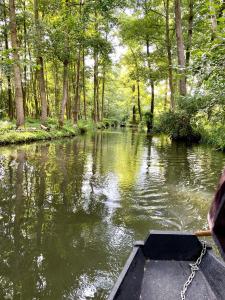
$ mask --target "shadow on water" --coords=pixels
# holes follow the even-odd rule
[[[152,137],[125,130],[126,131],[100,132],[89,136],[49,143],[41,143],[16,147],[1,148],[0,157],[0,290],[0,299],[92,299],[101,300],[106,298],[125,261],[135,239],[143,239],[150,229],[179,230],[192,231],[206,226],[206,215],[218,177],[225,162],[225,155],[203,146],[190,146],[180,143],[172,143],[166,136]]]

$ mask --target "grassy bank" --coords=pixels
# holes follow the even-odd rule
[[[39,120],[28,119],[25,124],[24,128],[16,130],[15,123],[6,121],[0,121],[0,145],[17,144],[26,143],[43,140],[51,140],[66,137],[72,137],[84,133],[92,128],[92,124],[85,122],[79,122],[76,128],[71,122],[65,122],[64,128],[59,128],[56,120],[50,119],[46,124],[47,130],[43,130],[41,127],[41,124]]]

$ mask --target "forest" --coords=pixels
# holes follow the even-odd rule
[[[45,128],[52,124],[59,129],[68,126],[76,127],[95,126],[102,128],[112,125],[135,126],[141,129],[146,128],[149,133],[163,132],[175,139],[181,139],[206,142],[214,145],[219,149],[225,149],[225,94],[225,80],[224,75],[225,63],[225,0],[219,0],[129,0],[17,0],[0,0],[0,46],[1,50],[0,63],[0,106],[1,132],[5,133],[25,126],[27,130],[38,122]]]

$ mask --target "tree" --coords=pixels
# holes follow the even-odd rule
[[[169,79],[170,95],[170,107],[173,112],[175,109],[174,94],[173,75],[173,71],[172,52],[171,46],[170,29],[170,20],[169,11],[170,7],[169,6],[170,0],[165,0],[164,3],[165,10],[166,16],[165,24],[166,28],[165,27],[166,39],[167,56],[168,60],[168,75]]]
[[[179,83],[179,87],[180,95],[185,96],[187,92],[186,87],[185,65],[185,54],[182,29],[181,12],[181,5],[180,0],[176,0],[174,1],[175,19],[175,26],[176,32],[177,46],[178,66],[180,76]]]
[[[11,67],[9,66],[7,66],[6,74],[7,80],[8,90],[7,88],[8,94],[8,116],[10,120],[12,120],[14,116],[13,105],[12,91],[11,80]],[[5,46],[5,48],[7,52],[6,55],[8,62],[10,58],[9,55],[9,48],[8,35],[7,20],[7,16],[5,0],[3,2],[3,9],[4,27],[3,31]]]
[[[35,31],[36,35],[35,40],[35,46],[37,62],[37,76],[39,84],[40,95],[41,99],[41,119],[42,123],[45,123],[47,119],[47,105],[46,88],[45,83],[44,66],[44,62],[42,54],[42,50],[40,46],[42,43],[42,37],[40,24],[39,15],[39,0],[34,0],[34,13]]]
[[[13,0],[9,0],[9,10],[10,26],[11,38],[12,50],[14,62],[13,61],[14,79],[15,91],[16,113],[16,123],[17,127],[24,125],[24,120],[25,122],[24,115],[23,98],[22,85],[21,74],[20,59],[18,51],[17,32],[16,16],[15,9],[15,1]]]

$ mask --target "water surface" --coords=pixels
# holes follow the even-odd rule
[[[208,147],[198,145],[190,146],[180,143],[173,143],[166,137],[161,136],[152,138],[129,131],[108,131],[89,136],[78,137],[71,140],[65,139],[58,141],[0,148],[0,299],[19,299],[23,300],[38,299],[50,300],[65,299],[85,300],[92,299],[101,300],[106,299],[112,286],[123,266],[135,240],[144,239],[150,229],[195,231],[194,230],[207,228],[206,217],[217,181],[225,162],[225,155]]]

